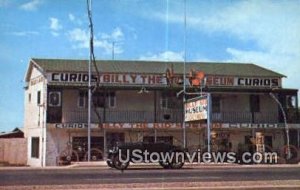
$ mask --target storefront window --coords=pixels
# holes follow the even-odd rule
[[[173,144],[173,137],[171,136],[157,136],[157,142],[162,142],[166,143]],[[143,142],[154,143],[155,141],[155,137],[153,136],[144,136],[143,138]]]

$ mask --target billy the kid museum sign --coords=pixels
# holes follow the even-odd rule
[[[281,87],[281,78],[273,78],[251,77],[227,76],[210,75],[206,75],[206,86],[223,87],[262,87],[266,88]],[[104,85],[110,85],[114,84],[123,85],[139,85],[166,86],[167,84],[166,77],[162,74],[150,74],[128,73],[101,73],[99,76],[99,82]],[[51,72],[53,73],[48,73],[47,77],[49,82],[54,84],[65,85],[87,85],[89,78],[87,73],[65,72]],[[99,75],[93,74],[91,80],[94,84],[97,80]],[[178,79],[182,79],[182,75],[176,75],[173,80],[174,85]],[[189,81],[187,76],[186,83],[189,86]]]

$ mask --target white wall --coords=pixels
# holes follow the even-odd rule
[[[31,73],[30,80],[28,84],[28,88],[25,90],[24,105],[25,103],[24,110],[25,108],[24,119],[24,135],[28,140],[28,149],[27,155],[28,165],[33,166],[43,166],[42,159],[45,155],[44,152],[45,148],[45,144],[46,143],[42,144],[43,140],[42,140],[45,135],[45,131],[46,111],[47,99],[46,80],[41,73],[37,69],[33,67]],[[39,158],[31,158],[31,137],[40,137],[40,143],[39,145],[40,149],[39,154]],[[41,93],[40,105],[37,104],[37,96],[39,90]],[[29,102],[29,95],[31,95],[31,99]]]

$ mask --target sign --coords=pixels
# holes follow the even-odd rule
[[[278,78],[269,78],[249,77],[241,77],[221,76],[214,76],[210,75],[206,77],[206,82],[207,86],[230,86],[249,87],[270,87],[268,88],[277,87],[281,87],[281,80]]]
[[[203,97],[201,98],[193,99],[186,102],[184,106],[185,116],[185,122],[192,121],[197,121],[207,119],[208,115],[208,101],[207,97]]]
[[[166,85],[166,79],[163,75],[153,74],[129,74],[123,73],[125,74],[111,73],[101,73],[99,76],[99,82],[105,84],[121,84],[126,85],[130,84],[147,85]],[[83,83],[87,84],[89,80],[89,75],[86,73],[62,73],[56,72],[58,73],[49,73],[48,76],[48,80],[51,82],[67,83],[74,84],[79,83]],[[91,82],[94,83],[98,80],[98,75],[93,74],[91,77]]]
[[[83,129],[88,128],[88,124],[86,123],[58,123],[53,125],[55,126],[53,127],[60,129]],[[97,125],[93,124],[92,123],[91,128],[97,128]]]
[[[43,76],[39,76],[30,80],[30,85],[33,86],[44,81],[44,77]]]
[[[145,129],[149,128],[158,129],[176,129],[182,128],[182,124],[180,123],[105,123],[99,126],[100,127],[107,129]]]
[[[225,76],[215,75],[205,75],[206,81],[206,86],[219,87],[231,87],[264,88],[268,88],[281,87],[281,78],[252,77]],[[100,73],[99,78],[99,83],[106,85],[116,84],[121,85],[136,85],[159,86],[168,86],[167,77],[163,74],[158,74],[126,73]],[[54,72],[47,74],[47,78],[50,83],[59,83],[65,85],[88,85],[89,77],[88,73],[66,72]],[[178,86],[182,86],[183,82],[183,78],[182,75],[175,74],[169,82],[171,84],[175,84]],[[94,83],[98,80],[98,75],[92,74],[91,78],[91,82]],[[189,76],[187,76],[185,81],[188,86],[192,86]]]
[[[97,124],[93,123],[92,125],[91,123],[91,128],[96,129],[96,128],[101,129],[99,128],[112,129],[182,129],[182,123],[109,123]],[[262,124],[240,123],[211,123],[211,128],[214,129],[220,129],[225,128],[223,129],[234,128],[240,129],[262,128],[284,128],[284,125],[272,124]],[[63,129],[87,129],[88,125],[87,123],[58,123],[54,124],[50,124],[46,125],[50,128]],[[187,123],[185,124],[188,129],[196,129],[207,128],[207,124],[205,123]],[[291,125],[290,128],[300,128],[299,124]]]

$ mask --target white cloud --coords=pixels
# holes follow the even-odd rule
[[[57,32],[63,28],[63,27],[60,23],[59,19],[52,17],[49,18],[50,22],[50,26],[49,26],[51,31],[50,31],[52,35],[56,37],[59,36],[59,32]]]
[[[34,0],[30,1],[21,5],[20,8],[21,9],[27,11],[32,11],[37,10],[38,6],[42,4],[42,1],[40,0]]]
[[[101,34],[101,38],[104,39],[111,41],[118,42],[122,41],[124,39],[124,35],[122,31],[119,27],[118,27],[114,29],[111,34],[103,33]]]
[[[230,57],[229,61],[246,62],[251,62],[259,65],[279,72],[287,76],[286,87],[300,88],[299,78],[296,72],[300,70],[299,62],[300,56],[300,13],[299,15],[300,5],[299,1],[268,1],[253,0],[251,1],[233,1],[220,5],[215,3],[211,6],[207,6],[207,11],[201,11],[199,5],[193,5],[191,1],[187,2],[188,11],[187,14],[187,30],[192,29],[206,34],[212,36],[216,34],[228,36],[243,43],[253,43],[253,46],[248,46],[246,50],[230,47],[226,51]],[[178,14],[178,6],[173,13],[171,9],[168,16],[169,22],[182,25],[183,27],[183,14]],[[166,14],[162,12],[150,16],[163,22],[166,22]]]
[[[70,13],[68,14],[68,18],[73,24],[82,25],[82,23],[83,23],[81,19],[75,16],[74,14]]]
[[[142,56],[141,55],[139,59],[141,60],[145,60],[160,61],[183,61],[184,59],[184,52],[177,52],[169,51],[165,51],[157,54],[148,53],[147,55]]]
[[[68,17],[70,21],[74,21],[75,20],[75,16],[73,14],[69,13]]]
[[[94,47],[96,48],[100,48],[104,50],[104,54],[111,54],[113,46],[113,40],[119,39],[120,40],[124,38],[124,35],[121,29],[117,28],[116,27],[111,34],[107,34],[105,33],[101,34],[100,39],[98,36],[94,36]],[[79,49],[85,48],[89,48],[89,41],[90,39],[88,30],[84,30],[79,28],[75,28],[67,33],[67,37],[68,36],[70,41],[73,43],[72,48]],[[123,53],[123,50],[121,46],[123,44],[116,42],[114,46],[114,52],[115,54],[119,54]]]
[[[232,48],[227,48],[227,52],[232,56],[232,58],[226,61],[230,62],[234,62],[253,63],[266,68],[287,76],[289,78],[287,79],[283,79],[283,86],[290,88],[295,88],[299,89],[300,85],[299,84],[299,76],[300,66],[298,62],[300,58],[300,56],[294,55],[283,55],[276,53],[265,52],[255,51],[245,51],[239,50]]]
[[[59,31],[58,30],[62,29],[62,24],[61,26],[60,22],[57,18],[51,17],[49,18],[50,22],[50,29],[55,31]]]
[[[40,33],[36,31],[22,31],[20,32],[13,32],[10,34],[17,36],[24,36],[37,35]]]

